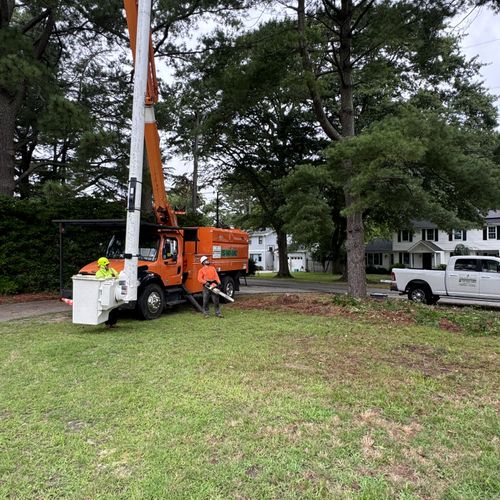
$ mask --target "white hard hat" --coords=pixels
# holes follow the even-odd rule
[[[203,264],[204,262],[209,260],[207,256],[203,256],[200,258],[200,262]]]

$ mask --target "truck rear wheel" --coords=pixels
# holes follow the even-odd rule
[[[165,304],[165,299],[163,290],[158,284],[152,283],[153,284],[146,285],[140,294],[137,304],[137,309],[139,314],[142,319],[149,320],[157,319],[163,312]]]
[[[424,285],[413,285],[408,292],[408,299],[413,302],[425,304],[431,304],[433,296],[428,286]]]
[[[235,284],[234,279],[230,276],[224,276],[222,280],[221,288],[222,292],[229,296],[229,297],[234,298],[235,292]]]

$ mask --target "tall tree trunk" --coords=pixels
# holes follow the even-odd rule
[[[289,270],[288,259],[288,250],[287,252],[288,245],[287,240],[287,236],[286,232],[281,229],[276,229],[277,233],[278,251],[279,256],[279,260],[278,277],[292,277]]]
[[[15,176],[15,150],[14,146],[17,100],[4,93],[0,93],[0,128],[0,194],[11,197],[14,195],[15,185],[14,174]]]
[[[352,208],[357,200],[350,192],[350,184],[348,181],[344,191],[346,209],[348,213],[346,224],[347,234],[346,242],[347,262],[348,294],[353,297],[360,298],[366,297],[365,258],[363,215],[361,211]],[[355,136],[354,117],[352,65],[351,55],[352,51],[352,40],[351,27],[353,11],[353,0],[342,0],[341,12],[339,57],[341,70],[341,81],[340,94],[341,100],[340,119],[343,139]],[[343,166],[349,178],[356,174],[351,159],[345,159]]]
[[[319,85],[315,77],[314,66],[310,56],[305,29],[306,25],[306,17],[305,0],[297,0],[297,26],[299,34],[299,46],[305,77],[305,81],[312,99],[312,108],[322,129],[332,141],[340,141],[355,135],[354,118],[352,66],[352,35],[351,31],[354,6],[352,0],[341,0],[340,10],[335,6],[335,2],[328,2],[334,9],[339,31],[339,40],[340,44],[336,64],[341,82],[340,87],[340,118],[341,128],[339,132],[330,120],[325,110]],[[364,262],[364,239],[363,216],[361,212],[351,210],[356,201],[349,189],[349,181],[344,188],[345,205],[349,213],[346,221],[347,231],[346,240],[348,287],[348,292],[351,296],[362,298],[366,296],[366,282]],[[355,174],[352,163],[349,159],[345,159],[343,166],[348,179]]]

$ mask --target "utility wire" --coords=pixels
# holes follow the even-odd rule
[[[476,5],[468,12],[466,16],[459,21],[456,25],[451,28],[453,30],[454,30],[468,18],[479,6],[480,5]],[[468,27],[470,27],[470,26],[475,19],[476,19],[477,15],[476,16],[471,22]]]
[[[483,45],[491,43],[498,41],[500,41],[500,38],[496,38],[487,41],[481,42],[463,47],[463,49],[473,48],[474,47]]]

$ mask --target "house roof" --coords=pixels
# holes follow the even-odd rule
[[[430,241],[422,240],[424,241],[419,241],[417,242],[409,248],[408,249],[408,253],[425,253],[429,251],[436,252],[443,251],[443,249],[434,243]],[[421,251],[417,252],[418,248],[421,247]]]
[[[261,229],[253,231],[246,231],[248,232],[250,236],[266,236],[270,234],[275,232],[274,230],[270,228],[265,228],[267,229]]]
[[[438,229],[438,226],[432,222],[424,220],[412,220],[411,222],[414,229]],[[488,224],[500,224],[500,210],[490,210],[486,216],[485,219]]]
[[[392,252],[393,248],[392,240],[388,240],[377,238],[369,242],[366,246],[366,252]]]
[[[422,221],[413,220],[412,222],[413,228],[418,229],[437,229],[438,227],[437,225],[429,221],[424,220]]]

